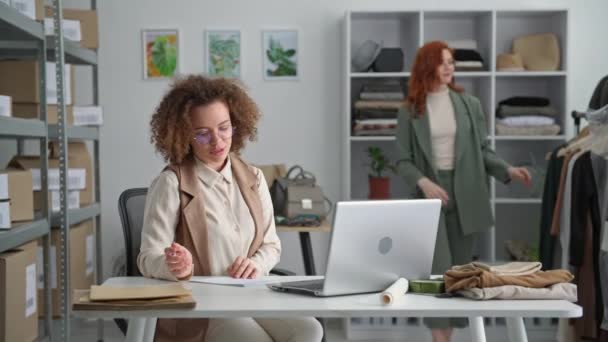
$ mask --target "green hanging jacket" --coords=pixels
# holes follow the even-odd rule
[[[460,221],[464,234],[487,231],[494,223],[490,202],[488,175],[492,176],[504,183],[508,183],[510,179],[507,169],[511,166],[496,155],[487,138],[485,117],[479,100],[475,97],[465,94],[456,92],[450,89],[449,93],[453,105],[456,124],[454,175],[454,190],[457,204]],[[424,197],[416,185],[419,179],[425,176],[437,184],[437,171],[434,165],[429,121],[427,110],[421,118],[415,118],[405,106],[400,109],[398,116],[398,125],[396,137],[400,160],[399,173],[411,187],[417,189],[415,197]]]

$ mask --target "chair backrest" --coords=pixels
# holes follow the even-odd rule
[[[141,276],[137,264],[137,255],[138,257],[141,241],[141,235],[143,224],[143,217],[147,192],[148,188],[133,188],[123,191],[118,200],[118,207],[124,235],[126,252],[126,268],[127,276]]]

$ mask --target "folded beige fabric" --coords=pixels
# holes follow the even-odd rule
[[[461,290],[473,288],[486,288],[507,285],[514,285],[535,288],[543,288],[558,283],[565,282],[569,282],[575,277],[567,270],[559,270],[539,271],[532,274],[517,276],[500,276],[488,271],[483,270],[470,264],[469,268],[451,269],[445,272],[444,276],[446,291],[451,293]]]
[[[360,100],[355,102],[355,109],[359,110],[364,109],[393,109],[398,110],[404,105],[404,101],[368,101]]]
[[[481,262],[472,262],[473,265],[482,269],[493,273],[500,276],[506,275],[513,276],[525,275],[532,274],[536,272],[541,270],[543,264],[539,262],[512,262],[501,265],[491,266]]]
[[[566,300],[572,302],[577,302],[577,285],[570,283],[558,283],[545,288],[532,288],[510,285],[486,288],[473,288],[457,291],[457,293],[467,298],[479,300],[502,299],[521,299],[536,300],[543,299]]]
[[[516,127],[508,126],[498,123],[496,125],[496,135],[510,135],[519,136],[540,135],[544,135],[548,136],[553,135],[558,135],[562,128],[558,125],[527,126],[522,126]]]

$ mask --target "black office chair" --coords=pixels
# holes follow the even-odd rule
[[[148,188],[134,188],[123,191],[118,200],[118,208],[123,230],[126,254],[126,276],[142,276],[138,269],[137,262],[141,241],[141,233],[143,225],[143,219],[147,192]],[[283,276],[291,275],[295,275],[295,273],[287,270],[275,268],[270,273]],[[127,327],[127,321],[123,319],[115,319],[115,321],[121,331],[126,335]]]

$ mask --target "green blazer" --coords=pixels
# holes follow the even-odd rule
[[[496,155],[487,139],[487,132],[485,118],[480,102],[476,97],[450,90],[450,95],[454,110],[456,123],[454,174],[454,193],[457,206],[461,225],[464,234],[487,231],[494,223],[490,202],[488,176],[492,176],[504,183],[508,183],[510,179],[507,169],[510,165]],[[415,196],[422,197],[422,193],[416,186],[419,179],[425,176],[437,183],[437,171],[434,164],[429,121],[427,112],[420,118],[415,118],[405,106],[398,112],[398,126],[396,136],[398,149],[402,160],[399,165],[399,174],[404,177],[406,182],[417,189]]]

